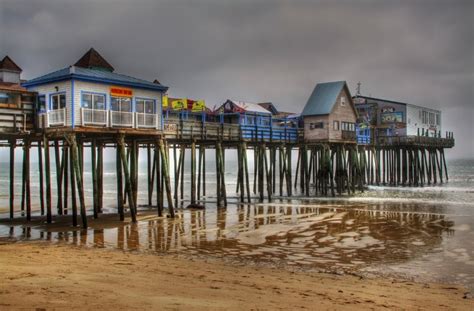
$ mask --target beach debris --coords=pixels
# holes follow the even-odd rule
[[[206,209],[205,208],[205,206],[200,204],[194,203],[190,204],[185,208],[187,209],[202,210]]]

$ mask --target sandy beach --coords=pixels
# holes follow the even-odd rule
[[[0,245],[0,266],[3,274],[0,286],[0,308],[4,310],[27,309],[45,310],[58,309],[104,309],[108,310],[153,309],[176,310],[267,310],[330,309],[357,310],[378,309],[469,310],[472,306],[472,300],[462,298],[466,290],[459,286],[421,283],[377,278],[369,279],[354,276],[296,272],[249,266],[233,266],[218,260],[183,258],[173,255],[156,255],[95,248],[89,248],[39,242],[26,242]]]

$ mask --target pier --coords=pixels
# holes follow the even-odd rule
[[[144,153],[146,164],[148,206],[156,208],[158,216],[175,217],[175,210],[183,207],[185,195],[190,198],[191,205],[202,204],[208,188],[206,177],[206,149],[214,151],[217,208],[225,208],[228,203],[228,184],[226,180],[226,153],[233,152],[237,155],[237,184],[238,202],[245,203],[271,201],[276,198],[289,197],[296,193],[309,197],[354,194],[368,185],[421,186],[447,182],[448,174],[444,149],[454,147],[454,138],[451,132],[442,138],[437,128],[416,135],[400,134],[381,135],[376,126],[360,129],[356,107],[345,81],[317,84],[301,115],[278,115],[260,105],[228,100],[216,111],[198,111],[163,109],[163,101],[167,88],[156,81],[150,82],[115,73],[113,67],[92,48],[75,65],[23,83],[1,83],[0,90],[8,98],[15,98],[15,102],[0,105],[0,145],[9,150],[9,193],[10,203],[9,218],[14,219],[19,212],[29,222],[32,216],[31,185],[30,170],[31,152],[37,152],[39,167],[39,195],[40,213],[51,224],[55,215],[70,215],[74,226],[88,227],[88,214],[98,219],[103,211],[103,188],[104,156],[114,149],[116,168],[117,200],[116,206],[118,218],[124,221],[126,213],[134,223],[137,219],[139,183],[139,155]],[[91,160],[93,198],[91,207],[86,202],[84,191],[84,159],[86,154]],[[22,151],[22,194],[15,193],[15,151],[20,147]],[[190,190],[184,187],[184,171],[190,174]],[[16,200],[20,197],[20,211],[16,211]],[[56,183],[55,203],[51,186]],[[52,180],[52,170],[57,178]],[[189,170],[184,166],[189,163]]]

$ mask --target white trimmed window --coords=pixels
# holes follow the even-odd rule
[[[136,112],[138,113],[155,114],[155,101],[150,99],[136,99]]]
[[[112,111],[131,112],[132,110],[131,98],[122,97],[111,97],[111,109]]]
[[[62,94],[57,94],[51,95],[51,102],[50,106],[51,110],[55,110],[62,109],[66,107],[66,97],[64,93],[60,93]]]
[[[89,93],[82,93],[82,107],[87,109],[100,110],[105,110],[106,107],[105,102],[105,95],[101,94]]]

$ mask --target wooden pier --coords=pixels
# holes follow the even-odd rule
[[[206,195],[206,150],[213,149],[215,156],[216,200],[218,209],[227,206],[227,193],[225,152],[237,152],[237,180],[236,191],[240,202],[260,202],[278,197],[290,197],[295,193],[305,196],[333,196],[364,191],[365,185],[412,186],[422,186],[446,182],[448,178],[444,149],[454,146],[453,138],[401,137],[384,138],[371,145],[359,145],[354,142],[329,142],[307,143],[300,130],[297,140],[268,138],[259,138],[258,131],[253,138],[243,138],[241,128],[232,124],[215,124],[205,127],[195,123],[169,122],[164,125],[165,131],[155,131],[124,129],[110,130],[85,128],[67,129],[42,129],[30,134],[21,133],[0,135],[2,146],[10,149],[10,218],[17,216],[14,173],[15,149],[22,148],[22,186],[20,212],[29,221],[32,215],[31,204],[30,152],[32,148],[37,150],[40,171],[39,178],[39,194],[40,212],[50,224],[56,215],[71,215],[73,225],[88,226],[87,216],[90,212],[97,219],[103,211],[103,167],[105,149],[115,149],[116,159],[117,193],[117,215],[123,221],[127,211],[132,221],[136,221],[138,205],[138,156],[143,152],[146,158],[148,205],[156,207],[158,216],[163,216],[166,208],[168,217],[174,217],[175,208],[182,208],[185,197],[193,204],[200,203]],[[90,151],[93,198],[91,207],[87,205],[84,195],[84,154]],[[191,175],[190,189],[184,189],[184,170]],[[253,154],[253,172],[249,172],[249,151]],[[51,201],[53,196],[51,185],[56,182],[56,202]],[[51,179],[51,170],[56,170],[56,180]],[[185,169],[185,163],[190,163],[190,171]],[[169,164],[172,156],[174,165]],[[292,165],[296,160],[296,168]]]
[[[138,202],[138,189],[147,189],[147,205],[156,208],[157,216],[175,217],[175,209],[184,207],[185,196],[193,206],[205,203],[209,197],[206,161],[206,150],[214,150],[216,204],[219,209],[228,206],[229,184],[226,179],[226,153],[233,152],[237,155],[236,192],[240,203],[271,201],[277,197],[291,197],[295,194],[310,197],[349,194],[364,190],[365,185],[420,186],[441,183],[449,180],[444,150],[454,146],[454,138],[450,133],[446,138],[421,136],[364,136],[362,141],[356,132],[357,112],[345,81],[317,84],[301,115],[279,118],[275,107],[268,103],[259,104],[230,100],[214,111],[203,110],[196,112],[183,107],[178,110],[162,109],[167,87],[156,81],[152,82],[116,73],[111,65],[94,49],[90,49],[81,59],[71,66],[19,84],[21,70],[9,57],[1,61],[0,69],[13,74],[17,84],[0,82],[0,146],[9,148],[9,218],[14,219],[19,211],[29,222],[32,216],[31,171],[31,151],[37,152],[39,167],[39,211],[48,223],[53,222],[55,215],[71,215],[73,225],[88,226],[87,215],[99,218],[104,211],[104,153],[114,148],[117,192],[116,212],[121,221],[128,214],[133,222],[137,220]],[[22,149],[22,166],[20,211],[16,210],[15,175],[15,149]],[[84,173],[86,164],[91,165],[92,205],[86,204]],[[139,154],[145,154],[147,185],[139,185]],[[190,189],[185,189],[185,171],[190,174]],[[83,160],[86,156],[91,159],[90,164]],[[53,183],[56,190],[53,203]]]

